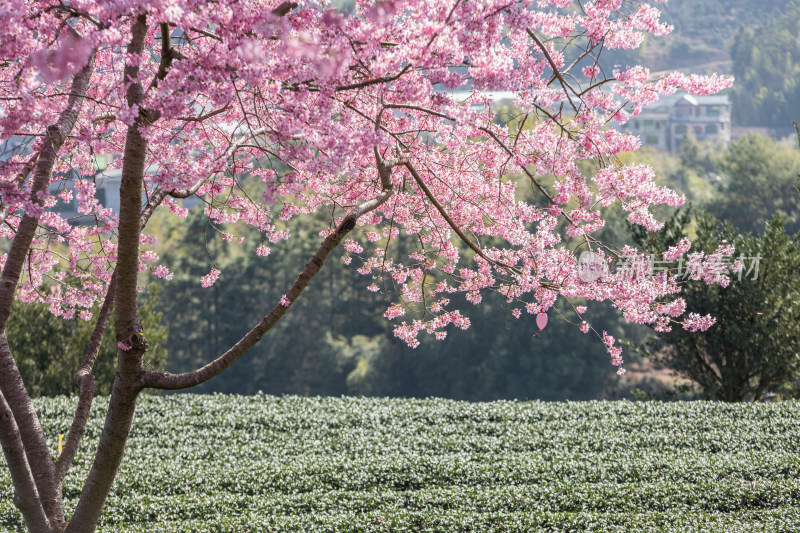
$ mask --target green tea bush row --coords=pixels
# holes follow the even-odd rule
[[[471,403],[439,400],[174,395],[142,398],[126,454],[102,520],[100,531],[150,532],[297,531],[628,531],[800,531],[800,403],[751,404],[623,402],[554,403],[524,402]],[[75,504],[102,426],[103,398],[98,401],[77,461],[65,483],[65,499]],[[55,455],[58,435],[67,431],[75,400],[56,397],[36,402]],[[4,466],[0,478],[0,530],[19,531],[22,523],[11,502],[10,480]]]

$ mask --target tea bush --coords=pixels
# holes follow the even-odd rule
[[[800,531],[800,402],[750,404],[625,402],[508,402],[470,403],[436,399],[423,400],[204,395],[172,395],[141,398],[131,439],[99,530],[113,532],[228,532],[297,531],[334,532],[565,531],[640,532],[683,531]],[[65,500],[76,502],[103,422],[97,408],[78,458],[65,483]],[[67,430],[75,400],[61,397],[37,400],[36,404],[56,455],[57,435]],[[10,480],[4,465],[0,473],[0,530],[21,531],[23,523],[11,502]]]

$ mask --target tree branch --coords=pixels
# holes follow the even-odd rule
[[[201,122],[212,117],[222,113],[230,109],[230,104],[223,107],[195,117],[189,116],[181,116],[176,119],[187,122]]]
[[[27,161],[16,175],[13,183],[16,187],[20,187],[29,173],[35,169],[40,153],[37,152]],[[10,205],[3,205],[0,209],[0,224],[2,224],[7,218],[10,212]]]
[[[58,483],[61,484],[75,456],[81,439],[84,434],[97,384],[92,371],[98,355],[102,341],[113,311],[116,281],[116,275],[113,274],[107,289],[106,297],[100,311],[81,365],[73,378],[74,383],[79,389],[79,399],[70,429],[62,451],[56,462],[56,472]]]
[[[55,469],[41,426],[16,364],[5,336],[5,326],[10,315],[22,269],[38,225],[39,217],[25,214],[18,227],[0,277],[0,389],[13,413],[44,510],[48,518],[58,526],[64,522],[62,499],[61,493],[57,489]],[[46,138],[37,160],[29,198],[32,203],[41,206],[49,184],[52,171],[58,152],[75,124],[94,68],[94,53],[84,67],[74,76],[67,105],[55,124],[48,126]]]
[[[285,1],[278,6],[272,10],[272,14],[278,17],[282,17],[288,14],[290,11],[298,6],[297,2]]]
[[[326,238],[285,295],[289,302],[285,306],[283,301],[275,305],[268,314],[232,347],[218,358],[204,366],[193,371],[177,374],[167,372],[147,371],[142,375],[142,386],[152,388],[174,390],[196,386],[216,376],[232,364],[265,335],[271,328],[288,310],[322,266],[328,255],[355,226],[359,217],[375,209],[389,199],[393,192],[391,177],[391,167],[398,163],[383,161],[376,148],[375,153],[382,189],[379,195],[353,208],[342,221],[333,233]]]
[[[159,67],[146,92],[158,86],[158,82],[164,80],[175,57],[171,44],[169,24],[165,23],[160,23],[161,53]]]
[[[74,414],[72,423],[62,450],[55,464],[57,484],[61,487],[65,476],[76,454],[88,420],[94,395],[96,391],[97,385],[95,378],[91,373],[82,370],[81,379],[78,381],[79,391],[78,403]]]
[[[13,413],[1,392],[0,393],[0,441],[13,483],[14,491],[14,504],[21,512],[25,521],[27,529],[32,532],[46,532],[51,529],[47,517],[41,504],[35,482],[26,456],[25,451]]]
[[[398,73],[396,75],[371,79],[343,86],[339,86],[335,88],[336,92],[346,91],[365,87],[377,84],[385,83],[397,80],[411,68],[411,64],[409,63]]]
[[[79,399],[69,432],[61,454],[56,463],[57,480],[61,484],[73,460],[85,430],[96,389],[96,381],[92,373],[111,314],[114,310],[116,281],[116,271],[112,276],[107,288],[105,300],[99,312],[97,321],[80,367],[72,379],[79,390]],[[155,209],[163,200],[167,194],[162,190],[157,190],[150,198],[147,204],[143,209],[140,219],[140,226],[144,228]]]
[[[573,102],[569,93],[571,92],[575,93],[574,89],[569,84],[564,78],[555,63],[549,52],[544,44],[530,29],[526,29],[526,31],[529,36],[537,45],[541,50],[554,73],[554,75],[559,81],[572,108],[578,113],[578,109]]]
[[[519,269],[505,263],[490,258],[475,244],[466,235],[458,226],[442,205],[435,197],[415,168],[410,162],[405,162],[404,165],[408,170],[416,182],[418,186],[448,224],[463,242],[476,254],[491,264],[495,264],[507,271],[520,275]]]
[[[268,131],[268,127],[262,127],[251,131],[249,134],[243,136],[231,145],[218,159],[221,158],[226,159],[233,156],[240,147],[250,140]],[[197,181],[197,182],[187,189],[178,189],[166,192],[165,194],[175,198],[183,199],[195,194],[209,176],[206,177]]]
[[[76,17],[85,19],[95,25],[99,29],[104,29],[108,27],[107,25],[88,13],[81,11],[71,6],[65,5],[63,2],[58,5],[49,7],[44,11],[57,10],[62,11]]]

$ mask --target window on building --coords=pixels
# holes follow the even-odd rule
[[[719,116],[720,114],[720,107],[718,106],[708,106],[706,110],[706,114],[709,116]]]
[[[645,137],[645,144],[648,145],[659,145],[659,136],[649,135]]]
[[[695,116],[700,116],[701,114],[701,106],[700,108],[699,106],[695,108]]]
[[[718,129],[717,125],[713,124],[706,125],[705,132],[707,134],[714,134],[718,133]]]
[[[687,126],[685,125],[676,125],[675,128],[675,133],[678,134],[686,134],[687,132]]]
[[[654,123],[654,121],[652,120],[643,120],[643,129],[645,130],[649,130],[653,129]]]

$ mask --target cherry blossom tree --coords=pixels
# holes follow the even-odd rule
[[[5,144],[0,171],[0,238],[4,239],[0,293],[0,438],[15,490],[14,500],[31,532],[94,531],[122,458],[139,394],[145,389],[184,389],[209,380],[237,360],[288,311],[331,252],[341,244],[347,261],[355,257],[371,291],[394,284],[397,298],[384,315],[399,322],[394,333],[412,347],[421,333],[443,338],[448,327],[467,328],[470,322],[449,300],[460,294],[476,305],[486,291],[500,291],[514,316],[547,314],[559,297],[571,303],[584,333],[592,328],[581,319],[585,302],[611,301],[628,321],[694,329],[708,328],[714,319],[686,313],[676,275],[603,268],[581,277],[579,255],[588,251],[601,266],[619,259],[633,265],[646,259],[639,250],[602,241],[596,236],[612,203],[627,212],[628,220],[652,231],[661,228],[650,207],[682,204],[682,195],[657,185],[648,166],[619,164],[614,156],[640,147],[638,139],[613,129],[660,96],[681,90],[704,95],[728,87],[730,79],[673,74],[653,78],[645,67],[602,68],[601,51],[639,47],[645,34],[661,35],[670,31],[653,5],[625,0],[435,0],[357,1],[350,11],[333,8],[327,1],[219,0],[1,0],[0,131]],[[158,207],[186,216],[179,199],[198,197],[213,223],[242,223],[254,227],[264,239],[257,253],[268,257],[270,243],[290,238],[291,219],[323,210],[331,214],[331,227],[321,228],[319,249],[285,292],[241,340],[201,368],[180,375],[146,369],[147,344],[137,314],[140,271],[168,280],[172,275],[155,253],[146,223]],[[92,340],[73,379],[80,397],[62,454],[54,461],[4,333],[14,300],[46,302],[55,315],[89,321],[94,304],[102,301]],[[78,503],[66,518],[61,485],[79,447],[96,387],[92,369],[112,311],[119,350],[117,372],[102,434]],[[95,156],[118,154],[109,167],[121,170],[119,213],[97,201]],[[692,255],[695,279],[725,284],[729,246],[722,245],[713,255]],[[511,121],[498,121],[491,99],[498,92],[511,93],[516,114]],[[615,365],[622,365],[621,352],[609,335],[597,332]],[[391,257],[388,241],[403,238],[410,242],[405,257]],[[73,224],[63,216],[63,205],[73,202],[87,224]],[[225,275],[214,269],[197,282],[205,288]],[[689,243],[668,252],[671,261],[688,253]]]

